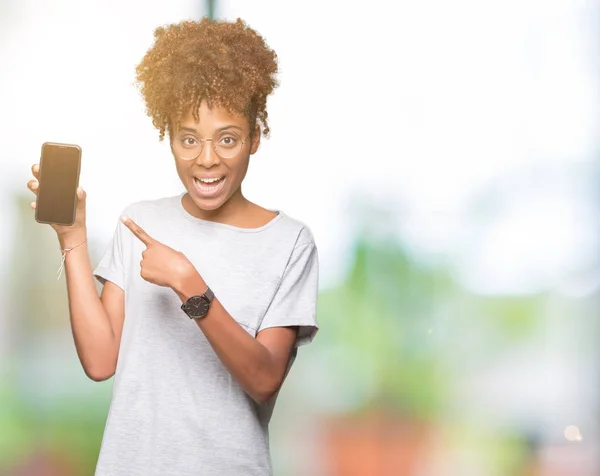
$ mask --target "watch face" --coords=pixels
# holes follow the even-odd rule
[[[209,307],[209,304],[206,300],[199,296],[194,296],[187,301],[186,306],[186,310],[188,315],[193,318],[204,317],[208,311]]]

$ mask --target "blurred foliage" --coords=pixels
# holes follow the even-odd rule
[[[20,404],[18,397],[11,390],[10,385],[6,385],[7,381],[0,389],[0,427],[3,431],[0,431],[0,470],[7,469],[2,466],[19,457],[19,452],[30,447],[31,433],[26,425],[27,415]]]
[[[74,396],[57,400],[51,404],[40,401],[38,407],[32,408],[15,390],[16,386],[7,386],[0,388],[0,474],[11,474],[7,471],[17,465],[32,460],[40,448],[50,456],[66,457],[71,465],[85,472],[81,474],[92,474],[97,459],[108,411],[109,395],[108,384],[96,384],[99,388],[96,396],[83,398]]]
[[[329,360],[328,364],[341,394],[351,394],[345,409],[351,413],[381,410],[415,419],[428,420],[438,417],[455,377],[448,368],[446,352],[455,353],[463,358],[474,360],[483,355],[480,348],[494,342],[504,348],[510,348],[517,340],[529,338],[540,327],[545,299],[541,296],[480,296],[469,293],[455,279],[450,268],[439,261],[433,266],[419,261],[394,237],[380,238],[364,233],[359,235],[354,247],[352,267],[347,277],[338,287],[321,292],[317,310],[323,325],[318,348]]]
[[[345,355],[356,355],[363,362],[358,366],[352,366],[354,359],[341,358],[332,364],[339,368],[335,375],[351,379],[358,385],[362,382],[370,388],[360,391],[364,396],[355,409],[361,411],[376,408],[426,418],[433,416],[444,393],[445,377],[438,371],[437,356],[429,332],[433,325],[437,299],[453,290],[453,284],[449,277],[414,264],[397,242],[391,241],[376,244],[361,236],[357,241],[354,253],[354,265],[347,278],[340,286],[320,293],[318,313],[323,323],[323,346],[341,346]]]
[[[471,298],[474,307],[473,311],[473,315],[481,315],[492,321],[495,326],[504,330],[503,334],[512,344],[517,339],[525,338],[533,333],[541,323],[539,319],[543,316],[545,301],[544,296],[538,295],[539,296],[525,297],[489,296],[485,297],[473,296]]]

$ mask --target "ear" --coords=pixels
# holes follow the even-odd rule
[[[252,155],[256,153],[260,144],[261,136],[261,131],[260,126],[256,123],[254,131],[251,136],[251,147],[250,154]]]

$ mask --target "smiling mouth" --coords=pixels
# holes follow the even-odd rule
[[[217,194],[223,187],[226,180],[224,176],[216,180],[214,179],[208,179],[202,180],[196,177],[195,176],[193,180],[195,188],[199,195],[206,197],[213,196]]]

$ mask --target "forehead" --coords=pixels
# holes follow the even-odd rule
[[[203,101],[197,111],[198,119],[194,118],[190,107],[182,116],[180,122],[180,127],[190,128],[202,132],[209,132],[229,126],[234,126],[246,131],[249,127],[249,121],[244,115],[233,113],[218,105],[214,105],[210,108],[206,102],[207,101]]]

